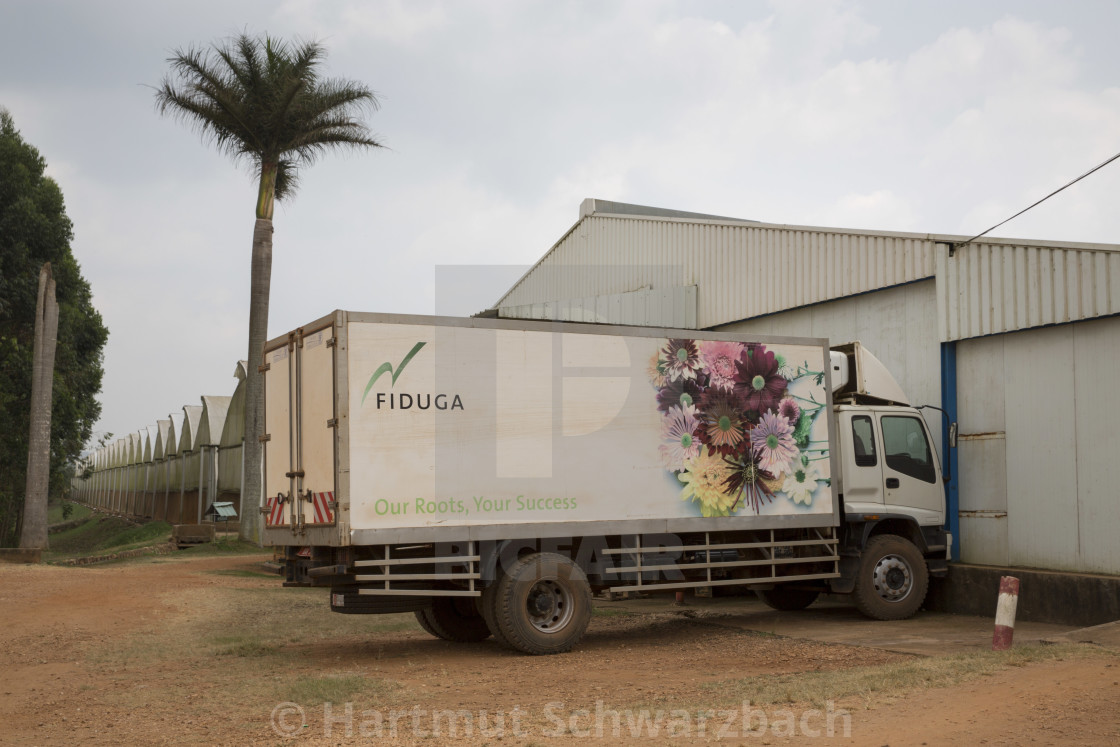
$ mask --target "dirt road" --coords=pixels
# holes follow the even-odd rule
[[[568,744],[573,742],[689,744],[693,743],[770,744],[832,740],[847,744],[1114,744],[1120,741],[1120,657],[1072,653],[1018,666],[999,666],[953,687],[931,689],[911,682],[904,694],[850,688],[850,674],[896,676],[926,659],[896,652],[755,633],[710,614],[692,611],[627,614],[601,609],[583,643],[568,656],[526,657],[503,650],[493,643],[452,644],[430,638],[409,615],[349,616],[329,613],[323,590],[281,589],[277,580],[259,573],[260,556],[163,557],[89,568],[0,566],[0,744],[368,743],[371,739],[410,744]],[[783,702],[806,677],[837,685],[839,697],[815,702]],[[772,703],[744,706],[742,695],[761,681],[780,688]]]

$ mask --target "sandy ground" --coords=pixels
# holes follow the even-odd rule
[[[86,568],[0,565],[0,744],[282,744],[286,743],[355,744],[382,741],[435,745],[449,743],[521,745],[581,742],[771,744],[829,741],[862,745],[1017,744],[1120,744],[1120,658],[1073,657],[1002,670],[952,688],[918,690],[897,698],[848,696],[824,711],[807,703],[743,707],[727,697],[728,683],[745,677],[840,670],[915,660],[913,653],[750,631],[741,617],[708,610],[650,610],[596,615],[586,638],[571,655],[526,658],[493,644],[451,644],[428,637],[406,616],[345,616],[329,613],[323,590],[278,590],[279,581],[253,574],[261,558],[228,556],[147,560]],[[330,690],[337,681],[358,690]]]

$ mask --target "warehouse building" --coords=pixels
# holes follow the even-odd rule
[[[913,404],[939,405],[959,424],[957,459],[947,491],[957,560],[983,566],[1120,575],[1120,493],[1112,470],[1116,440],[1110,435],[1120,419],[1120,396],[1115,385],[1120,358],[1120,246],[986,238],[961,246],[967,237],[779,225],[591,199],[582,202],[578,221],[494,306],[499,317],[593,322],[828,338],[833,343],[861,340],[894,374]],[[925,410],[934,437],[944,433],[939,413]]]

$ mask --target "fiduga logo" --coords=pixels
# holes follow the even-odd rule
[[[414,409],[427,410],[434,406],[436,410],[465,409],[459,395],[435,394],[430,393],[420,394],[387,392],[378,392],[375,396],[376,407],[379,411],[384,407],[393,410],[399,409],[404,410]],[[427,343],[423,341],[416,343],[395,368],[388,360],[381,364],[371,376],[364,390],[362,400],[363,406],[371,390],[383,374],[389,373],[391,377],[390,388],[394,388],[397,380],[411,361]]]

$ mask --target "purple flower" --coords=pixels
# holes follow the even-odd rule
[[[776,476],[785,472],[793,459],[797,457],[799,453],[794,442],[793,435],[794,426],[786,418],[776,415],[772,410],[765,413],[750,434],[751,443],[754,451],[758,458],[758,463],[760,468]]]
[[[790,421],[795,428],[801,415],[801,409],[797,402],[792,397],[786,396],[779,403],[778,414]]]
[[[787,382],[778,372],[778,364],[773,353],[761,345],[749,345],[747,352],[737,364],[737,383],[735,389],[742,397],[746,409],[759,414],[774,409],[786,390]]]
[[[679,379],[667,383],[659,389],[657,395],[658,409],[663,412],[667,412],[671,407],[697,404],[702,390],[694,379]]]
[[[670,339],[664,351],[666,372],[671,382],[680,379],[694,379],[701,365],[696,340],[680,339]]]
[[[760,512],[760,508],[763,502],[770,502],[773,498],[773,492],[765,481],[775,479],[773,475],[765,471],[759,466],[757,455],[748,454],[741,460],[729,459],[725,457],[724,461],[731,469],[731,474],[723,484],[729,494],[736,496],[732,512],[741,500],[753,508],[756,514]]]
[[[679,472],[685,468],[686,462],[699,454],[700,442],[696,436],[696,432],[700,424],[696,416],[696,410],[692,405],[680,406],[670,408],[667,414],[662,418],[661,425],[662,444],[659,448],[664,466],[671,471]]]

